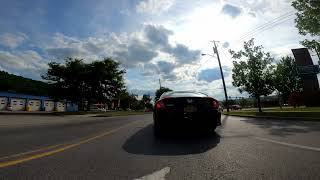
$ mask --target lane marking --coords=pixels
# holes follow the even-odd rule
[[[66,143],[63,143],[49,146],[45,147],[43,147],[36,149],[28,151],[15,154],[4,156],[0,157],[0,161],[6,159],[8,159],[21,156],[26,155],[37,152],[42,151],[43,151],[55,148],[60,146],[64,146],[72,143],[70,142]],[[92,135],[91,135],[89,136],[88,136],[78,139],[78,141],[79,141],[92,137]],[[102,132],[98,132],[100,133],[95,133],[97,134],[104,133]]]
[[[42,158],[48,156],[73,148],[89,142],[102,137],[105,136],[112,134],[127,126],[137,122],[132,122],[125,125],[121,126],[117,128],[97,135],[80,141],[79,142],[67,145],[66,146],[51,150],[52,151],[45,152],[38,154],[32,155],[28,157],[24,157],[19,159],[7,161],[8,162],[0,162],[0,168],[2,168],[19,164],[30,161],[36,159]],[[57,144],[56,146],[58,146]]]
[[[286,146],[293,147],[306,150],[310,150],[320,152],[320,148],[308,146],[301,145],[289,143],[278,141],[264,138],[256,137],[252,137],[255,139],[267,142],[278,144]]]
[[[54,145],[41,148],[37,149],[24,152],[10,155],[5,156],[1,157],[0,156],[0,160],[8,159],[21,156],[26,155],[37,152],[42,151],[48,150],[51,149],[64,145],[67,145],[65,144],[56,144],[58,145]]]
[[[158,171],[154,172],[151,174],[138,178],[134,179],[137,180],[165,180],[165,176],[170,172],[170,167],[166,167]]]

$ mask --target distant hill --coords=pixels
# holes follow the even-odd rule
[[[10,74],[4,71],[0,71],[0,91],[5,92],[19,93],[26,94],[42,96],[48,96],[49,94],[50,85],[44,82],[34,80],[20,76],[15,76],[17,75]]]

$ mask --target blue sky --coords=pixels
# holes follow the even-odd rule
[[[302,47],[299,43],[304,37],[300,36],[294,25],[293,15],[276,26],[258,34],[253,34],[243,39],[239,39],[246,33],[287,12],[293,11],[290,0],[260,0],[256,1],[234,0],[201,0],[197,1],[189,0],[123,0],[109,1],[97,0],[93,1],[79,0],[37,0],[29,1],[5,0],[1,2],[0,13],[0,69],[16,74],[40,80],[40,75],[46,72],[48,62],[53,61],[63,62],[63,58],[70,57],[83,58],[88,62],[106,57],[112,57],[120,62],[127,70],[125,81],[129,91],[140,94],[154,92],[158,87],[158,78],[162,80],[162,85],[177,90],[194,90],[203,91],[219,99],[223,99],[222,85],[216,57],[209,57],[201,56],[201,53],[212,53],[212,45],[209,40],[220,40],[219,48],[230,96],[246,96],[246,94],[240,94],[232,85],[231,70],[233,64],[227,49],[240,49],[244,40],[254,37],[257,44],[263,45],[276,59],[284,55],[292,55],[289,49]]]

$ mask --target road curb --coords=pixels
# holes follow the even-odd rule
[[[15,112],[1,112],[0,110],[0,115],[41,115],[39,116],[43,115],[58,116],[67,116],[82,115],[86,115],[94,117],[106,117],[123,116],[140,115],[149,114],[153,114],[151,113],[138,114],[134,114],[114,115],[109,115],[101,113],[78,113],[80,114],[74,113],[76,114],[61,112],[25,112],[21,111]]]
[[[42,113],[36,112],[0,112],[0,115],[57,115],[53,112],[40,112]]]
[[[293,117],[286,117],[270,116],[255,116],[239,115],[234,115],[224,114],[222,115],[229,116],[243,117],[252,118],[268,120],[280,120],[297,121],[309,121],[320,122],[320,118],[315,118]]]

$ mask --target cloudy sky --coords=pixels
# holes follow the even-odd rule
[[[212,54],[212,40],[220,41],[218,46],[225,75],[229,96],[246,96],[246,94],[241,94],[231,85],[232,80],[231,76],[232,64],[228,49],[238,50],[242,45],[244,41],[254,37],[257,44],[263,45],[275,58],[285,55],[291,55],[290,48],[300,48],[299,41],[303,40],[294,25],[294,10],[291,6],[291,0],[149,0],[96,0],[92,1],[82,0],[38,0],[28,1],[6,0],[1,2],[0,13],[0,69],[34,79],[41,80],[40,75],[46,71],[48,62],[53,61],[63,62],[63,58],[70,57],[84,58],[88,62],[106,57],[111,57],[121,62],[127,73],[125,77],[126,84],[130,92],[139,94],[153,92],[159,87],[158,80],[160,78],[163,86],[176,90],[199,90],[214,96],[219,99],[223,99],[223,90],[217,61],[216,57],[201,56],[201,53]]]

